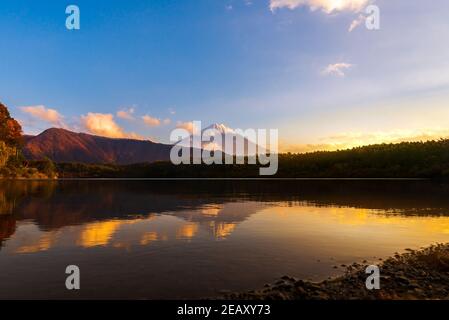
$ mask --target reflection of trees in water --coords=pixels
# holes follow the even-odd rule
[[[210,230],[218,237],[225,237],[240,223],[258,211],[258,207],[250,208],[233,207],[231,203],[240,202],[267,203],[285,206],[295,206],[303,204],[319,206],[353,207],[379,210],[382,214],[391,213],[405,215],[447,215],[449,211],[449,185],[422,181],[278,181],[152,181],[1,181],[0,186],[0,242],[14,234],[16,220],[32,220],[43,230],[52,230],[66,226],[113,219],[131,219],[152,214],[169,213],[191,222],[209,226]],[[223,210],[224,204],[227,209]]]
[[[30,196],[35,197],[46,199],[50,199],[56,186],[56,182],[52,181],[23,181],[7,180],[1,181],[0,179],[0,215],[12,214],[14,210],[23,198]]]
[[[16,221],[12,216],[8,215],[3,215],[1,216],[0,217],[0,248],[2,247],[3,243],[4,240],[9,238],[10,237],[15,233],[16,227]]]
[[[0,215],[8,215],[12,214],[15,202],[16,201],[7,198],[6,190],[0,190]]]
[[[4,240],[12,236],[16,229],[16,223],[17,217],[15,213],[17,208],[20,206],[21,202],[30,197],[36,197],[49,200],[51,197],[56,186],[55,182],[39,181],[28,181],[0,180],[0,249]]]

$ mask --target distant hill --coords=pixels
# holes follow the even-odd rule
[[[82,133],[76,133],[63,129],[53,128],[47,130],[36,136],[24,136],[25,143],[23,149],[23,153],[26,158],[30,160],[37,160],[47,157],[56,162],[76,162],[91,163],[95,164],[100,163],[107,163],[123,165],[129,164],[160,161],[168,161],[170,158],[171,145],[157,143],[150,141],[145,141],[129,139],[118,139],[103,137]]]

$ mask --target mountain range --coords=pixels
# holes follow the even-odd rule
[[[73,162],[96,163],[111,163],[123,165],[137,163],[161,161],[169,161],[172,145],[157,143],[147,140],[120,139],[97,136],[84,133],[76,133],[68,130],[57,128],[51,128],[36,136],[25,136],[25,140],[23,151],[25,158],[32,160],[38,160],[47,157],[56,162]]]
[[[173,145],[158,143],[147,140],[123,139],[103,137],[84,133],[76,133],[65,129],[57,128],[52,128],[44,131],[40,134],[35,136],[25,135],[24,140],[23,155],[30,160],[40,160],[46,157],[56,162],[106,163],[123,165],[139,163],[144,163],[170,160],[170,152]],[[233,134],[244,142],[244,150],[239,152],[235,146],[236,140],[234,140],[233,154],[237,156],[241,156],[245,155],[254,156],[259,146],[222,124],[214,124],[201,131],[201,134],[208,137],[213,136],[215,142],[218,134],[224,143],[226,134]],[[201,149],[206,150],[213,150],[220,153],[224,152],[222,146],[217,145],[213,142],[202,142]],[[177,145],[186,148],[190,148],[192,144],[193,135],[178,142]]]

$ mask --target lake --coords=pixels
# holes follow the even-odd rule
[[[24,298],[37,299],[191,299],[217,296],[224,292],[257,289],[285,275],[317,281],[343,273],[342,264],[366,261],[373,263],[409,248],[416,249],[438,242],[449,242],[449,184],[424,181],[111,181],[0,181],[0,299]],[[81,271],[81,290],[71,292],[65,288],[65,270],[68,265],[77,265]]]

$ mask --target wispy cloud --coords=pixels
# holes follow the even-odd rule
[[[87,113],[89,114],[81,116],[81,123],[85,130],[93,134],[113,138],[122,138],[143,139],[143,137],[135,133],[128,133],[115,122],[113,114],[91,113]]]
[[[270,10],[274,12],[276,9],[287,8],[291,10],[304,6],[309,7],[311,11],[320,10],[326,13],[340,12],[345,11],[354,12],[358,12],[362,10],[367,4],[371,2],[370,0],[270,0]]]
[[[352,64],[346,63],[340,62],[342,63],[329,64],[322,72],[323,75],[333,75],[341,77],[344,77],[345,75],[345,71],[353,66]]]
[[[35,106],[27,106],[19,107],[20,110],[34,118],[47,122],[48,122],[54,125],[62,126],[63,124],[63,117],[57,110],[53,109],[47,108],[43,105],[37,105]]]
[[[347,149],[356,147],[376,144],[389,143],[411,142],[437,140],[444,138],[449,138],[449,129],[439,128],[427,128],[429,129],[409,130],[394,130],[386,131],[364,132],[345,132],[326,137],[319,139],[317,143],[311,144],[294,144],[280,141],[280,152],[292,152],[301,153],[319,151],[331,151]]]
[[[133,120],[135,119],[133,115],[135,112],[135,111],[134,107],[131,107],[131,108],[119,110],[116,114],[118,118],[124,119],[127,120]]]
[[[184,122],[178,121],[176,126],[177,128],[184,129],[190,132],[190,133],[194,133],[194,131],[197,131],[193,123],[194,122]]]
[[[144,115],[143,117],[142,115],[142,120],[143,120],[145,124],[151,127],[161,126],[161,120],[157,118],[153,117],[149,115]]]
[[[359,26],[364,22],[365,22],[366,18],[364,15],[360,14],[357,18],[352,21],[348,29],[348,32],[351,32]]]

